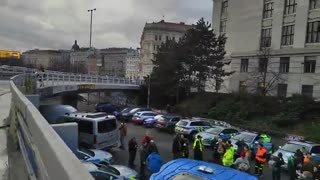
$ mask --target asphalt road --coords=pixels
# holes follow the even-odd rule
[[[172,155],[171,151],[172,145],[173,135],[165,132],[158,131],[157,129],[147,128],[129,123],[127,125],[128,129],[128,133],[126,139],[126,143],[131,138],[135,136],[140,146],[142,139],[147,131],[155,141],[157,145],[159,152],[164,162],[172,161]],[[118,148],[114,148],[109,151],[114,155],[115,164],[128,165],[128,152],[126,148],[126,150],[122,150]],[[259,179],[268,180],[272,180],[272,172],[266,163],[264,170],[264,176]],[[87,105],[83,102],[79,102],[78,107],[79,111],[93,111],[93,105]],[[207,147],[204,151],[204,161],[212,162],[212,150]],[[275,138],[273,138],[273,142],[275,143],[275,147],[277,147],[283,143],[283,140]],[[138,152],[135,162],[136,165],[139,165],[140,159]],[[282,180],[288,180],[289,178],[285,172],[282,175]],[[190,159],[194,155],[190,144],[189,150],[190,148]],[[252,167],[251,172],[255,172],[253,171],[254,163],[250,166]],[[137,172],[139,172],[139,166],[136,167]]]

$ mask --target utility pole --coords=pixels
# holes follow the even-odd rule
[[[90,9],[87,11],[91,13],[90,22],[90,39],[89,46],[91,50],[92,44],[92,23],[93,11],[96,11],[96,8],[92,9]]]

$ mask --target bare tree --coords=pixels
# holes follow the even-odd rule
[[[277,64],[279,64],[279,62],[274,62],[270,60],[271,54],[271,49],[266,47],[265,48],[261,48],[260,52],[258,54],[258,66],[257,66],[252,74],[251,81],[253,83],[252,87],[257,87],[253,89],[261,96],[271,95],[272,92],[278,87],[278,83],[281,82],[285,81],[285,79],[282,75],[282,74],[279,70],[279,68],[276,68],[272,65]]]

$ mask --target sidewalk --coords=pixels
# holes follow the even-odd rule
[[[6,180],[8,179],[9,169],[8,160],[7,141],[7,136],[6,121],[5,121],[9,114],[10,110],[11,101],[11,97],[9,85],[9,81],[0,81],[0,179],[2,180]]]

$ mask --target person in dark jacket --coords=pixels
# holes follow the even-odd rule
[[[181,149],[182,153],[182,158],[188,158],[189,156],[189,143],[188,139],[183,137],[183,134],[181,139],[182,151]]]
[[[284,163],[283,157],[282,153],[278,153],[278,156],[273,158],[274,161],[272,174],[273,180],[281,180],[281,167]]]
[[[173,142],[172,147],[173,159],[176,159],[181,158],[182,152],[181,153],[182,149],[181,140],[181,135],[179,134],[177,134],[174,139]]]
[[[241,140],[237,141],[236,144],[238,148],[237,149],[236,153],[235,154],[235,158],[233,159],[236,159],[240,157],[242,151],[243,153],[244,151],[244,147],[246,144],[242,138]]]
[[[135,159],[138,146],[137,141],[136,143],[136,138],[134,137],[129,141],[128,145],[129,149],[129,167],[134,167],[135,165],[134,163]]]

